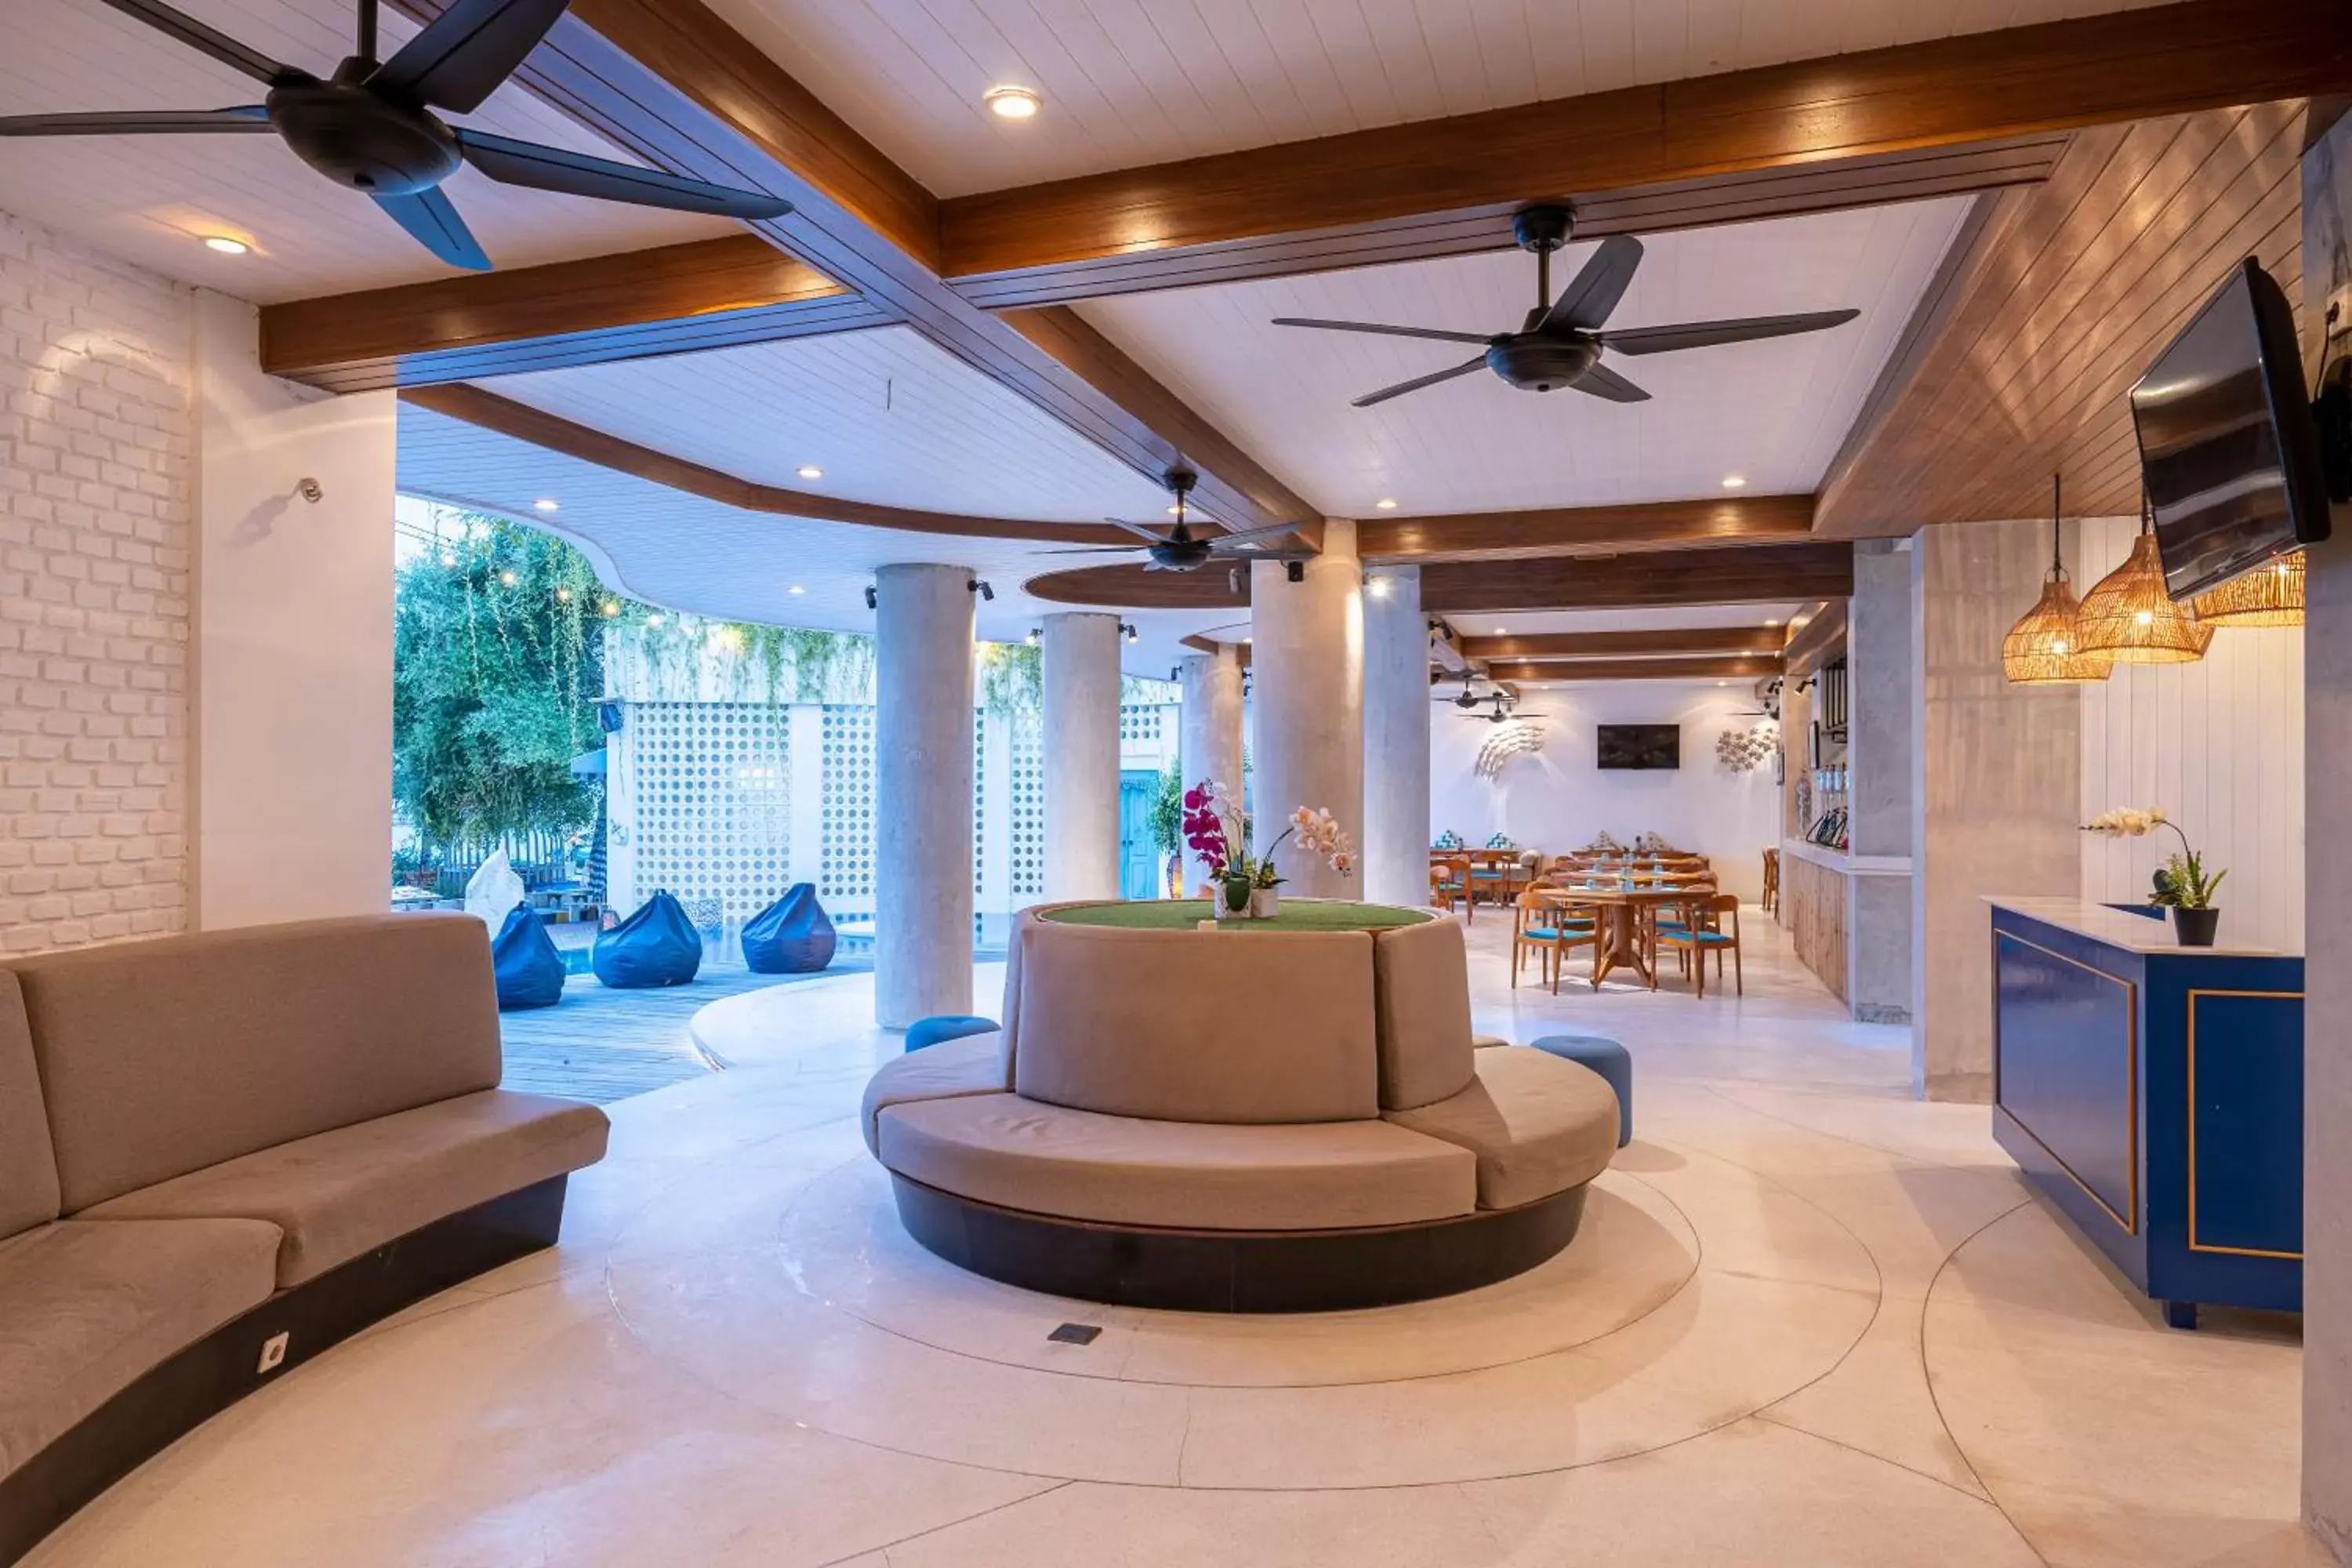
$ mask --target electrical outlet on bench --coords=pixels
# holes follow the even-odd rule
[[[260,1350],[256,1375],[265,1375],[279,1368],[284,1363],[289,1347],[290,1332],[281,1331],[265,1341]]]

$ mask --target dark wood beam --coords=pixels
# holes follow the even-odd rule
[[[753,236],[742,236],[266,306],[260,310],[261,363],[269,373],[338,393],[432,384],[667,354],[879,326],[892,321],[891,314]]]
[[[1358,552],[1367,562],[1393,563],[1571,555],[1808,538],[1812,531],[1813,501],[1809,495],[1720,498],[1657,503],[1409,517],[1377,517],[1358,521]]]
[[[1315,520],[1318,514],[1256,464],[1209,461],[1203,437],[1212,428],[1195,415],[1174,428],[1160,427],[1179,401],[1162,388],[1153,415],[1131,406],[1096,377],[1134,382],[1099,362],[1068,363],[1037,336],[967,302],[940,278],[938,201],[699,0],[577,0],[516,73],[520,84],[623,148],[664,169],[779,194],[796,204],[793,214],[751,226],[763,237],[1050,414],[1132,468],[1155,478],[1183,455],[1202,475],[1198,499],[1210,516],[1246,526]],[[401,11],[422,22],[439,16],[446,0],[393,0]]]
[[[1563,662],[1497,662],[1488,666],[1489,679],[1531,682],[1583,681],[1732,679],[1755,680],[1781,673],[1780,658],[1742,656],[1686,658],[1637,658]]]
[[[1657,606],[1843,599],[1853,592],[1852,545],[1838,542],[1723,547],[1670,556],[1632,554],[1602,559],[1556,558],[1434,563],[1422,568],[1422,605],[1437,616],[1504,611]],[[1059,603],[1128,608],[1236,609],[1249,605],[1250,574],[1213,567],[1190,574],[1148,572],[1137,566],[1113,565],[1053,573],[1028,580],[1024,588],[1034,596]]]
[[[1105,525],[980,517],[877,505],[758,483],[645,447],[467,384],[405,387],[398,394],[402,402],[490,430],[541,447],[729,506],[751,511],[811,518],[898,531],[962,537],[1027,540],[1072,544],[1118,544],[1133,542],[1123,531]]]
[[[2138,509],[2138,470],[2127,389],[2243,257],[2253,255],[2274,274],[2300,311],[2302,263],[2300,176],[2303,105],[2287,101],[2171,117],[2082,132],[2047,184],[1987,197],[1937,275],[1824,479],[1816,514],[1822,534],[1844,538],[1907,534],[1925,523],[2047,515],[2051,474],[2061,474],[2070,515],[2134,514]]]
[[[1844,652],[1850,606],[1843,596],[1815,605],[1801,617],[1801,623],[1793,629],[1781,657],[1788,673],[1798,676],[1807,675]]]
[[[1204,635],[1193,634],[1179,638],[1181,645],[1199,652],[1213,656],[1225,647],[1232,647],[1239,668],[1248,669],[1251,660],[1251,645],[1245,641],[1225,644]]]
[[[1493,660],[1544,661],[1632,656],[1663,657],[1740,654],[1779,658],[1786,635],[1778,626],[1608,631],[1465,638],[1462,647],[1467,656]]]
[[[2183,4],[1965,36],[1372,130],[957,198],[940,208],[942,270],[980,293],[1000,299],[1007,277],[1150,256],[1165,274],[1175,254],[1365,226],[1425,225],[1440,214],[1488,222],[1523,200],[1568,196],[1592,205],[1602,194],[1792,168],[1819,174],[1837,161],[1891,157],[2352,89],[2352,30],[2344,26],[2341,0],[2195,0]]]

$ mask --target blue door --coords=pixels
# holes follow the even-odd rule
[[[1131,900],[1157,898],[1156,874],[1158,857],[1150,831],[1150,810],[1160,780],[1155,773],[1146,770],[1122,771],[1120,784],[1121,896]]]

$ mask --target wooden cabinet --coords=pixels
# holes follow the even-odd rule
[[[1784,847],[1781,870],[1781,922],[1790,931],[1797,955],[1841,1001],[1849,1001],[1847,916],[1848,909],[1848,878],[1843,871],[1790,853]]]

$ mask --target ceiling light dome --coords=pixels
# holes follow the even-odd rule
[[[2102,579],[2083,600],[2079,614],[2082,651],[2108,654],[2118,663],[2178,663],[2200,660],[2210,644],[2214,628],[2200,622],[2192,610],[2175,602],[2168,594],[2158,543],[2144,509],[2143,526],[2126,562]]]
[[[2305,561],[2300,550],[2242,574],[2191,600],[2198,620],[2210,626],[2299,626],[2305,623]]]
[[[2105,680],[2111,675],[2115,659],[2111,654],[2086,649],[2081,622],[2082,609],[2063,561],[2060,529],[2063,513],[2059,479],[2053,476],[2053,555],[2040,600],[2009,631],[2002,643],[2003,677],[2011,684],[2040,685],[2076,684]]]
[[[983,103],[999,119],[1024,121],[1034,118],[1042,109],[1042,98],[1034,89],[1018,85],[999,85],[989,89],[983,96]]]

